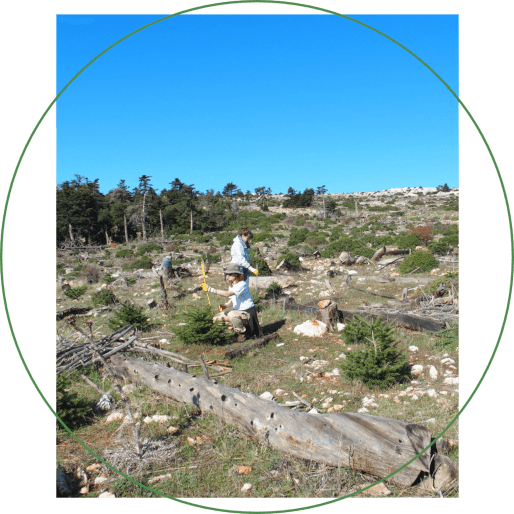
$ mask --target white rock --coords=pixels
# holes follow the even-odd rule
[[[338,368],[334,368],[332,371],[332,375],[339,376],[340,374],[340,370]]]
[[[259,397],[268,401],[273,401],[274,399],[273,395],[268,391],[265,392],[258,396]]]
[[[106,491],[102,493],[97,497],[102,498],[115,498],[115,496],[114,494],[107,491]]]
[[[414,376],[418,376],[422,374],[423,370],[423,365],[422,365],[416,364],[418,365],[413,365],[411,368],[411,374]]]
[[[430,389],[426,391],[427,396],[431,397],[432,398],[437,398],[438,394],[435,390],[436,389]]]
[[[444,384],[453,385],[458,385],[459,383],[459,378],[457,377],[446,377],[443,382]]]
[[[438,375],[437,369],[433,366],[430,366],[429,375],[433,380],[437,379]]]
[[[277,397],[280,397],[284,391],[285,390],[280,389],[276,389],[273,394]]]
[[[109,481],[107,477],[99,476],[95,478],[94,483],[96,485],[108,482]]]
[[[358,273],[358,272],[354,270],[350,270],[349,269],[348,274],[353,275]]]
[[[346,359],[346,355],[345,353],[341,353],[338,357],[340,359]]]
[[[252,484],[248,483],[245,483],[241,489],[241,492],[245,493],[251,490],[252,488]]]
[[[378,407],[378,406],[373,398],[364,397],[362,401],[364,407]]]
[[[303,356],[301,356],[299,360],[303,362],[304,361],[309,359],[309,357]]]
[[[325,366],[328,365],[329,362],[325,360],[314,360],[312,363],[304,365],[307,367],[317,368],[320,369]]]
[[[366,408],[364,407],[357,410],[359,411],[356,412],[361,413],[366,413],[370,411]]]
[[[339,323],[338,321],[337,326],[337,331],[340,332],[344,329],[346,325],[343,323]]]
[[[277,346],[275,347],[279,347],[284,346],[285,343],[280,343],[275,345]]]
[[[112,413],[106,418],[105,424],[109,424],[113,422],[123,421],[125,414],[119,411],[116,411]]]
[[[320,321],[314,320],[307,320],[307,321],[299,325],[294,328],[293,332],[300,335],[304,335],[312,337],[320,337],[328,332],[326,324]]]
[[[143,423],[148,424],[152,422],[153,422],[153,418],[149,416],[147,416],[143,421]]]
[[[312,414],[319,414],[319,411],[315,408],[313,407],[312,409],[307,412],[307,413]]]
[[[420,349],[416,346],[412,345],[413,346],[409,346],[408,349],[409,351],[414,352],[418,351]]]
[[[454,360],[450,358],[445,358],[440,361],[442,364],[446,364],[450,365],[455,363],[455,360]]]
[[[431,418],[427,420],[426,423],[429,423],[434,424],[435,422],[435,418]]]
[[[159,423],[163,423],[168,421],[172,418],[168,415],[153,415],[152,418],[153,421]]]
[[[158,341],[160,342],[158,343],[163,344],[167,344],[169,343],[168,339],[162,339]]]

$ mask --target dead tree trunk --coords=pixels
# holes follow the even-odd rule
[[[161,275],[159,278],[161,293],[161,308],[165,309],[166,310],[170,310],[170,306],[168,301],[167,294],[164,283],[164,279]]]
[[[72,230],[72,225],[70,224],[68,224],[70,239],[72,241],[74,241],[74,238]]]
[[[238,348],[230,350],[225,353],[225,359],[229,360],[239,356],[244,355],[253,349],[263,346],[268,342],[278,337],[277,332],[272,334],[268,335],[258,339],[248,344]]]
[[[400,468],[431,443],[431,435],[428,429],[414,423],[371,415],[354,413],[310,414],[306,412],[292,411],[278,404],[221,384],[215,380],[192,376],[181,371],[158,364],[119,355],[111,357],[112,369],[132,382],[144,384],[160,394],[197,407],[202,411],[213,414],[225,422],[235,426],[248,435],[280,451],[300,458],[324,463],[330,466],[341,466],[366,472],[382,478]],[[430,449],[388,480],[393,483],[404,486],[411,486],[422,473],[428,473],[430,466]]]
[[[143,241],[145,242],[147,241],[145,223],[145,209],[146,191],[143,195],[142,212],[142,229]]]
[[[162,214],[162,210],[159,210],[160,219],[161,233],[162,242],[164,243],[165,239],[164,237],[163,224]]]
[[[124,213],[124,225],[125,237],[125,241],[128,245],[129,240],[128,238],[128,234],[127,223],[126,216]]]

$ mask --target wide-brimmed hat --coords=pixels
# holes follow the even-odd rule
[[[243,274],[242,268],[239,264],[231,262],[225,267],[223,269],[224,274]]]

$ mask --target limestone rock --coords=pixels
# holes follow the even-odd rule
[[[258,396],[261,398],[269,401],[273,401],[274,399],[274,398],[271,392],[267,391],[265,391],[265,392]]]
[[[443,382],[444,384],[453,385],[458,385],[459,383],[459,378],[457,377],[446,377]]]
[[[111,493],[112,492],[105,491],[99,495],[99,498],[115,498],[115,494]]]
[[[409,346],[408,349],[409,351],[414,352],[418,351],[420,349],[416,346],[412,345],[413,346]]]
[[[293,331],[297,334],[302,335],[313,337],[322,337],[328,331],[326,324],[320,321],[314,320],[308,320],[303,323],[295,327]]]
[[[346,325],[343,323],[339,323],[338,321],[337,326],[337,331],[340,332],[344,329]]]
[[[438,374],[437,370],[434,366],[430,366],[429,373],[430,378],[431,378],[434,380],[436,380],[438,376]]]
[[[423,369],[423,365],[416,364],[418,365],[412,365],[410,373],[414,376],[419,376],[422,374],[424,367]]]
[[[248,483],[245,483],[241,489],[241,492],[244,493],[249,492],[252,488],[252,484]]]
[[[375,485],[364,491],[364,495],[365,494],[373,496],[387,496],[393,493],[385,486],[383,482],[380,483]]]

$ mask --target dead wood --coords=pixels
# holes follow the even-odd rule
[[[337,304],[333,302],[330,302],[329,305],[323,308],[317,308],[315,319],[324,323],[329,331],[333,330],[333,325],[339,321],[339,313],[337,308]]]
[[[111,360],[111,366],[116,373],[133,382],[144,384],[160,394],[199,408],[203,412],[209,412],[227,423],[235,426],[243,432],[277,450],[296,457],[323,463],[330,466],[341,466],[366,472],[382,478],[401,467],[428,446],[432,440],[429,430],[422,426],[404,421],[358,413],[311,414],[295,410],[289,410],[281,405],[221,384],[214,380],[207,380],[203,377],[194,377],[181,371],[158,364],[123,356],[114,356]],[[411,486],[422,473],[428,473],[430,468],[430,449],[388,480],[393,483],[404,486]]]
[[[258,339],[248,344],[235,349],[230,350],[226,352],[224,357],[228,360],[244,355],[253,349],[266,345],[270,341],[279,337],[276,332]]]
[[[83,314],[88,312],[93,308],[89,306],[87,307],[72,307],[56,313],[56,321],[59,321],[68,316],[72,315]]]

